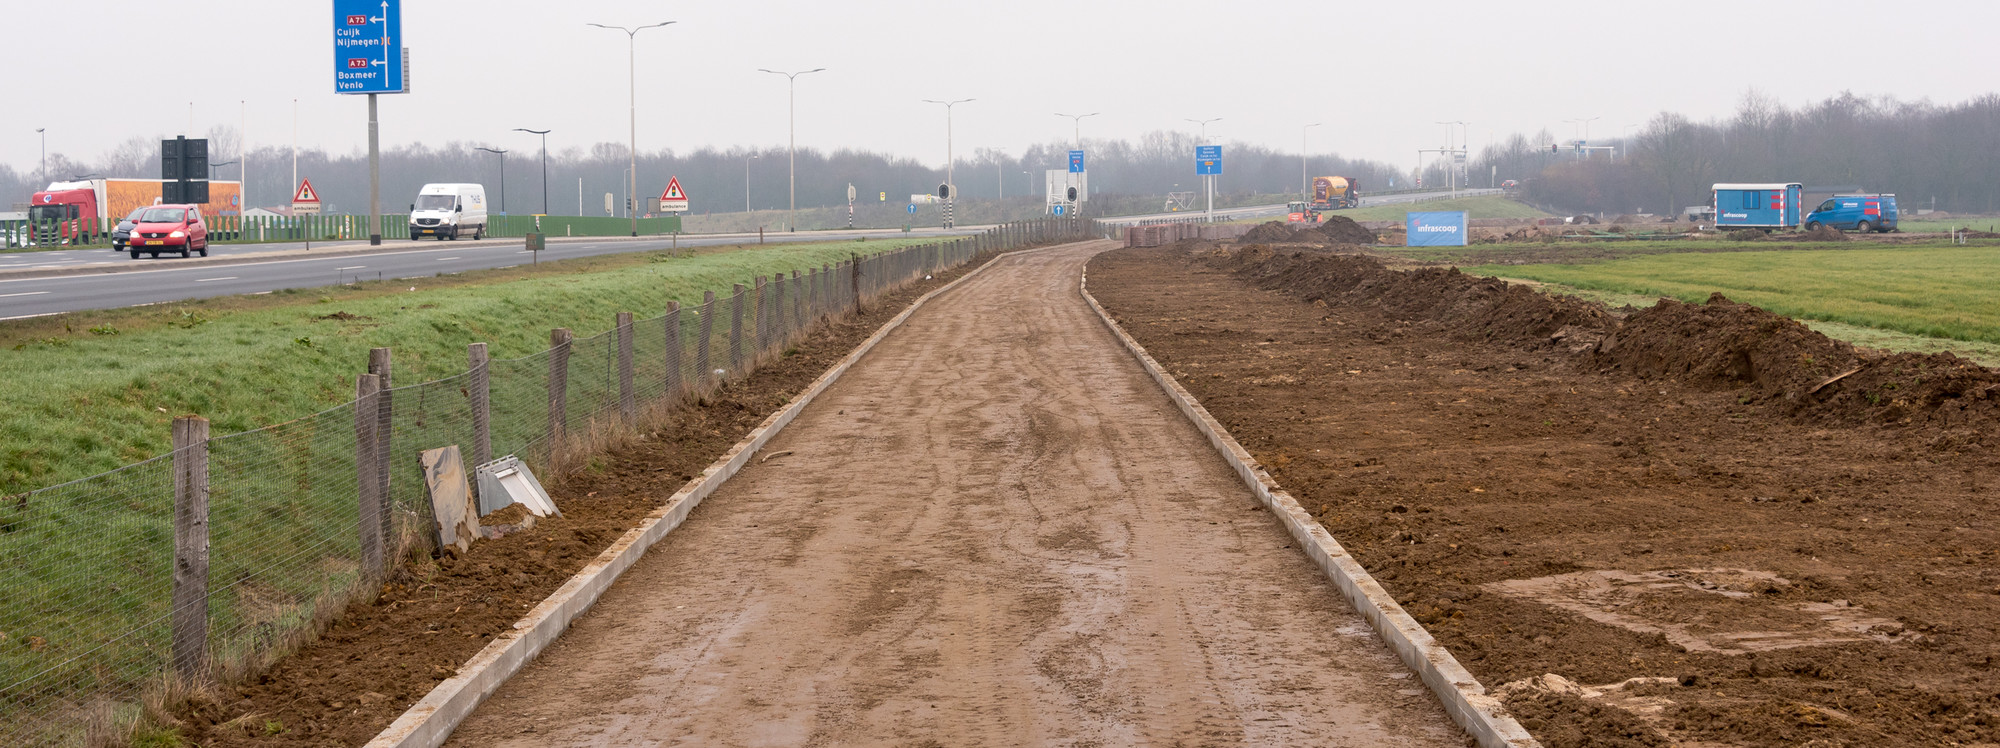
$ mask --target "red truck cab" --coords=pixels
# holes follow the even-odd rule
[[[28,213],[29,225],[33,241],[40,246],[57,243],[72,244],[88,244],[94,235],[106,233],[106,229],[100,225],[96,193],[93,189],[84,188],[38,192],[33,194]]]

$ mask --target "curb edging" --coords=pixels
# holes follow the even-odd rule
[[[1442,703],[1451,719],[1473,736],[1482,748],[1540,748],[1539,744],[1471,674],[1365,570],[1297,500],[1284,490],[1208,411],[1111,317],[1087,289],[1087,269],[1079,280],[1079,292],[1103,322],[1253,492],[1266,508],[1278,517],[1306,553],[1407,666],[1417,674]]]
[[[604,592],[653,545],[680,525],[691,511],[748,463],[751,457],[864,356],[930,300],[959,286],[1011,255],[1038,250],[1032,249],[1003,253],[953,281],[922,296],[878,330],[784,408],[770,416],[636,527],[631,529],[458,669],[458,674],[442,682],[364,746],[368,748],[436,748],[448,739],[456,727],[511,677],[557,639],[575,619],[586,613]]]

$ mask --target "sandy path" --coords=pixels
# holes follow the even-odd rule
[[[924,308],[818,400],[764,451],[788,454],[745,469],[627,574],[562,640],[500,690],[452,739],[458,746],[1129,745],[1462,745],[1464,739],[1433,699],[1378,641],[1094,317],[1075,289],[1084,261],[1111,243],[1096,242],[1011,257]]]

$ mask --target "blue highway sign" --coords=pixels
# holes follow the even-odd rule
[[[1067,206],[1059,204],[1052,206],[1052,211],[1053,215],[1060,217],[1066,214]]]
[[[917,211],[917,206],[914,204],[909,204],[907,207],[907,213],[914,215]]]
[[[1197,146],[1195,150],[1196,175],[1219,175],[1223,173],[1222,162],[1222,146]]]
[[[1068,172],[1072,173],[1083,173],[1085,170],[1085,155],[1083,150],[1072,150],[1068,152],[1069,160]]]
[[[400,0],[333,0],[333,17],[334,80],[338,94],[402,93],[403,87]]]

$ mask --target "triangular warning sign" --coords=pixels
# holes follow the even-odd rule
[[[671,177],[669,183],[660,198],[661,201],[685,201],[687,198],[677,180],[677,176]]]
[[[297,203],[316,203],[320,202],[315,190],[310,183],[309,179],[303,179],[294,197],[292,202]]]

